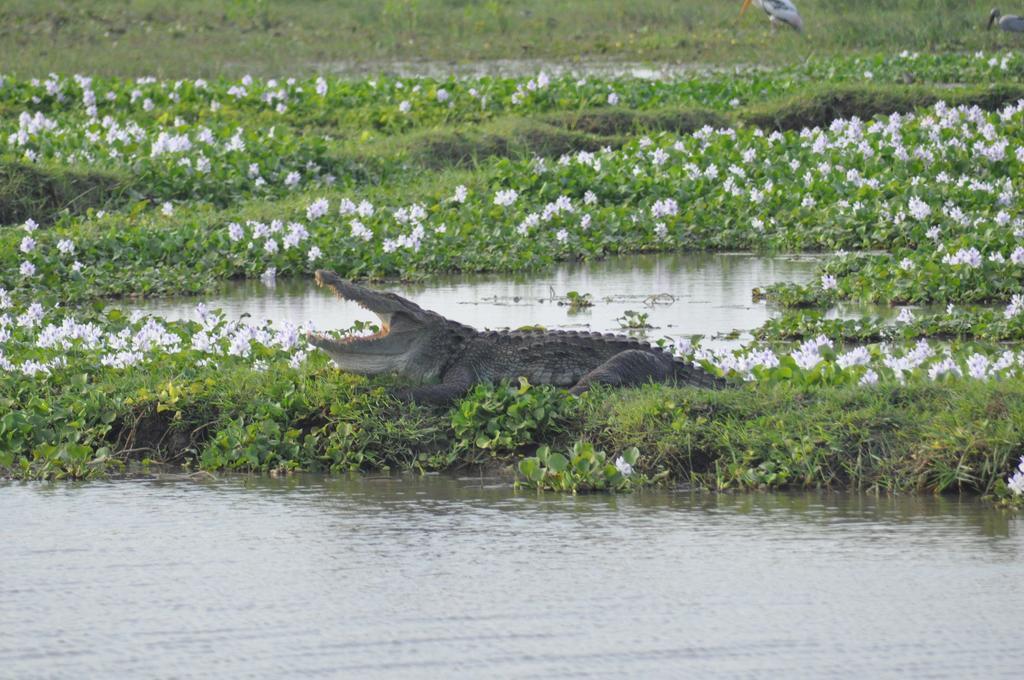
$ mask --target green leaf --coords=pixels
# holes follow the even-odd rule
[[[519,470],[529,481],[538,482],[543,478],[544,473],[537,458],[525,458],[519,462]]]
[[[548,457],[547,464],[548,468],[556,472],[561,472],[567,469],[570,460],[560,453],[553,453]]]

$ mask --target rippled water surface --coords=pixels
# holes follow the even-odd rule
[[[971,500],[810,495],[696,495],[662,492],[615,497],[517,494],[499,480],[428,478],[160,480],[0,486],[0,676],[7,677],[442,677],[1018,677],[1024,660],[1020,638],[1024,545],[1022,521]]]
[[[728,334],[735,329],[748,330],[763,324],[771,312],[765,304],[751,302],[751,289],[781,281],[807,282],[821,259],[811,256],[763,256],[747,254],[698,253],[617,257],[594,263],[564,264],[550,270],[519,275],[497,274],[432,277],[429,283],[409,285],[383,284],[378,288],[394,291],[444,316],[480,328],[511,328],[538,324],[546,327],[601,331],[621,331],[620,320],[628,309],[649,315],[648,337]],[[318,329],[347,328],[357,319],[376,320],[373,315],[354,304],[341,302],[309,281],[280,281],[271,289],[256,281],[231,283],[205,301],[212,308],[222,308],[231,319],[247,313],[257,320],[304,322],[311,319]],[[195,318],[196,298],[137,301],[122,306],[172,318]],[[595,306],[575,312],[558,303],[570,291],[592,294]],[[739,342],[711,342],[704,344],[735,345]]]

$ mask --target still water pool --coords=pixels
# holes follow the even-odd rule
[[[1024,575],[1024,521],[972,500],[804,494],[711,495],[661,491],[625,496],[542,496],[514,491],[501,479],[429,477],[333,479],[320,478],[191,480],[175,478],[81,484],[8,484],[0,486],[0,677],[351,677],[355,678],[646,677],[1020,677],[1024,654],[1020,638]]]
[[[381,284],[376,288],[396,292],[444,316],[485,330],[540,325],[550,328],[621,332],[627,309],[648,315],[647,338],[705,335],[709,346],[734,347],[751,338],[747,333],[728,340],[714,337],[737,330],[745,331],[763,324],[772,312],[765,304],[752,302],[751,289],[782,281],[805,282],[812,277],[821,258],[814,256],[767,256],[747,254],[695,253],[685,254],[626,256],[590,263],[566,263],[544,271],[519,274],[440,275],[420,284]],[[377,320],[375,316],[354,304],[341,302],[309,281],[281,281],[271,288],[257,281],[231,282],[202,300],[211,308],[220,308],[232,319],[248,313],[255,320],[289,321],[300,324],[311,320],[319,330],[350,327],[356,320]],[[196,318],[196,298],[173,298],[124,302],[119,306],[175,319]],[[575,312],[559,303],[571,291],[591,294],[595,305]]]

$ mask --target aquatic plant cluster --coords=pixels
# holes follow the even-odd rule
[[[102,411],[66,403],[52,427],[33,429],[31,415],[73,381],[111,386],[142,370],[176,384],[222,370],[264,372],[305,380],[324,373],[326,361],[306,345],[300,328],[241,323],[200,307],[199,323],[123,315],[104,306],[103,295],[200,292],[216,279],[304,276],[325,265],[348,277],[406,276],[423,272],[527,269],[563,260],[630,252],[723,249],[832,252],[812,285],[775,285],[762,293],[775,304],[796,308],[755,332],[760,341],[736,352],[716,353],[680,338],[677,352],[740,383],[806,389],[1021,380],[1024,350],[992,342],[1019,341],[1024,333],[1024,223],[1016,178],[1024,175],[1024,101],[986,108],[943,103],[869,119],[840,118],[823,127],[703,126],[689,133],[652,132],[627,135],[611,143],[549,157],[493,158],[474,170],[420,185],[397,181],[408,170],[401,159],[374,184],[353,167],[331,132],[392,137],[434,125],[472,124],[509,114],[528,116],[585,108],[654,109],[688,104],[728,112],[759,98],[791,94],[812,81],[898,83],[910,73],[919,82],[1010,80],[1024,75],[1024,59],[1015,53],[944,56],[902,54],[894,57],[821,61],[781,70],[714,74],[671,81],[536,76],[526,79],[433,79],[173,81],[49,77],[41,80],[0,79],[0,105],[19,114],[0,121],[0,155],[6,164],[81,167],[131,175],[123,200],[83,210],[35,216],[0,229],[0,399],[9,412],[0,421],[0,469],[53,473],[46,456],[118,458],[126,408],[134,412],[141,397],[111,387]],[[233,438],[265,439],[227,410],[216,417],[233,424],[196,444],[199,461],[210,467],[232,467]],[[905,305],[947,305],[946,312],[902,310],[897,321],[829,319],[824,310],[845,300]],[[322,455],[323,442],[304,428],[284,427],[295,457],[247,455],[245,464],[264,469]],[[527,478],[559,478],[563,455],[545,453]],[[585,449],[615,487],[630,474]],[[509,430],[496,426],[470,442],[503,441]],[[1020,471],[1001,487],[1008,494],[1021,493]],[[457,461],[434,456],[430,466]]]

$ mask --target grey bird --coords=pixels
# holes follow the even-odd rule
[[[1024,32],[1024,17],[1016,15],[1002,15],[999,9],[993,9],[990,14],[987,30],[991,30],[994,24],[997,24],[999,29],[1003,31],[1016,32]]]

